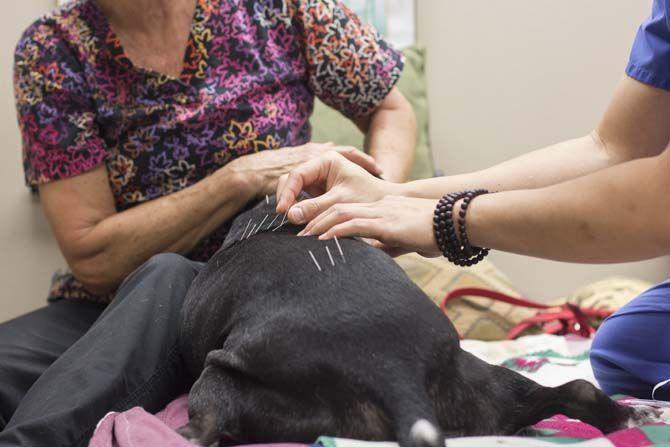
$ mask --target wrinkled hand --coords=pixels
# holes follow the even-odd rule
[[[379,242],[379,244],[372,243],[394,255],[415,251],[427,256],[437,256],[441,254],[434,237],[433,226],[433,217],[436,201],[432,200],[392,196],[387,196],[380,200],[370,203],[336,204],[313,219],[299,235],[303,236],[316,235],[322,240],[331,239],[335,237],[360,237],[372,239]]]
[[[352,147],[344,146],[336,146],[331,143],[308,143],[301,146],[290,147],[274,150],[263,151],[240,157],[230,162],[227,167],[237,173],[243,173],[253,186],[256,197],[261,197],[267,194],[271,194],[276,191],[279,178],[298,166],[308,161],[316,158],[328,152],[335,152],[365,170],[377,175],[381,174],[381,169],[372,157]]]
[[[394,192],[398,185],[380,179],[372,175],[360,166],[352,162],[340,153],[333,151],[299,166],[280,179],[277,191],[277,213],[283,213],[289,210],[288,219],[295,224],[302,224],[315,218],[335,204],[339,203],[362,202],[372,202]],[[303,189],[313,197],[295,204],[297,197]]]

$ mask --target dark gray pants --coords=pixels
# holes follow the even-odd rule
[[[25,446],[36,447],[85,446],[99,420],[109,411],[122,411],[138,405],[150,411],[157,411],[178,394],[188,390],[191,380],[182,364],[177,337],[178,322],[183,301],[189,286],[203,265],[174,254],[156,255],[128,277],[119,289],[113,303],[103,310],[94,304],[66,301],[59,301],[39,310],[0,325],[0,441],[0,446]]]

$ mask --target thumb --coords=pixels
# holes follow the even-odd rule
[[[325,211],[333,205],[339,202],[337,193],[334,188],[328,192],[316,197],[304,200],[296,204],[289,209],[288,216],[289,221],[295,224],[304,224],[312,220]]]

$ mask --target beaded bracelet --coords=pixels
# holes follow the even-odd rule
[[[468,207],[474,198],[480,195],[488,193],[486,189],[478,189],[448,194],[440,199],[435,209],[433,222],[435,238],[439,249],[450,262],[460,266],[472,266],[483,260],[488,253],[490,249],[472,246],[469,241],[466,231],[466,216]],[[464,199],[457,217],[458,229],[455,228],[453,221],[454,206],[460,199]],[[457,229],[461,239],[457,238]]]

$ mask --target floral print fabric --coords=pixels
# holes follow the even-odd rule
[[[401,56],[337,0],[198,0],[181,75],[177,78],[133,66],[95,0],[75,0],[34,22],[19,41],[15,55],[15,90],[19,124],[23,140],[23,160],[26,183],[34,188],[41,184],[78,175],[105,164],[118,212],[195,184],[236,157],[256,152],[303,144],[310,139],[309,119],[315,95],[350,118],[369,115],[388,93],[403,70]],[[112,297],[91,297],[69,273],[57,277],[50,298],[68,297],[108,300]],[[204,261],[219,247],[226,231],[225,226],[206,238],[188,257]]]

